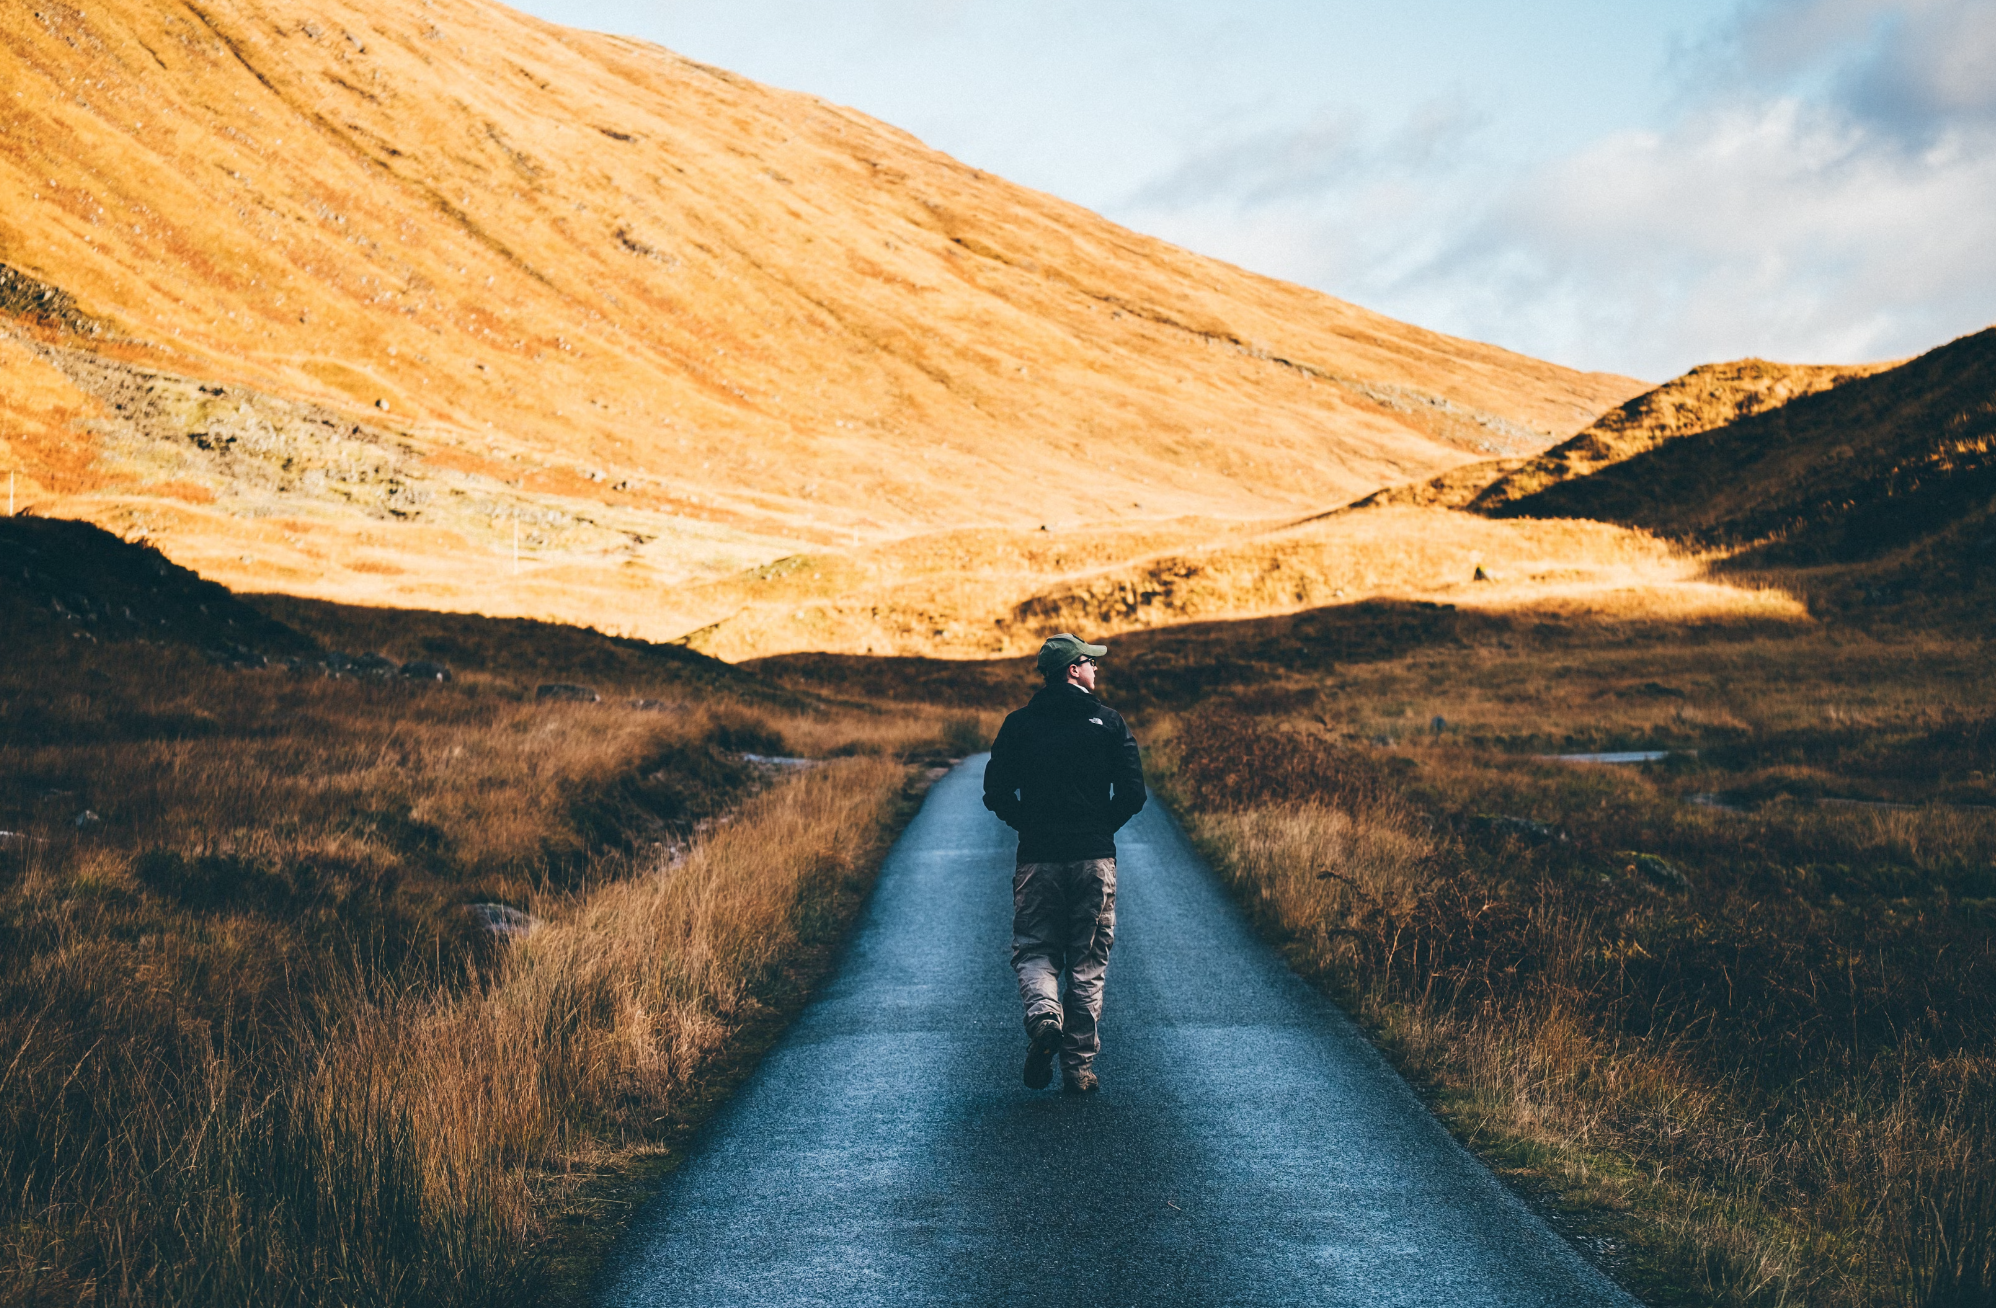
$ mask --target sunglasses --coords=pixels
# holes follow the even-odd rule
[[[1084,665],[1096,667],[1100,666],[1099,662],[1095,658],[1084,656],[1074,661],[1077,666]]]

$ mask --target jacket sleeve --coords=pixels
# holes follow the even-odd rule
[[[1142,771],[1140,749],[1127,725],[1118,715],[1117,722],[1123,737],[1115,752],[1113,766],[1111,811],[1115,829],[1119,829],[1142,810],[1148,798]]]
[[[985,807],[1014,829],[1019,829],[1023,808],[1019,788],[1016,734],[1008,718],[994,740],[984,775],[983,800]]]

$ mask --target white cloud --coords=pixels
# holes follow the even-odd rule
[[[1996,319],[1996,7],[1987,0],[1763,0],[1718,40],[1685,53],[1678,109],[1664,126],[1609,134],[1576,151],[1518,169],[1475,156],[1473,113],[1461,112],[1427,144],[1412,124],[1369,140],[1349,119],[1284,137],[1265,134],[1199,150],[1116,213],[1166,236],[1423,323],[1572,363],[1661,379],[1702,361],[1753,354],[1799,361],[1849,361],[1912,354]]]

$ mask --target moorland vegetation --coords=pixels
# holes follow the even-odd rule
[[[1426,650],[1296,681],[1281,711],[1202,707],[1167,727],[1175,792],[1199,841],[1293,960],[1365,1017],[1459,1132],[1508,1172],[1549,1182],[1575,1231],[1660,1302],[1863,1304],[1985,1303],[1996,1286],[1996,946],[1996,726],[1984,650],[1977,642],[1840,640],[1812,634],[1687,643],[1619,637],[1513,649]],[[1548,754],[1667,749],[1662,761],[1633,765],[1561,762]]]
[[[18,518],[0,522],[8,655],[0,665],[0,1042],[0,1302],[12,1304],[460,1304],[546,1301],[570,1260],[599,1245],[626,1195],[796,1003],[852,913],[928,759],[978,732],[958,716],[842,708],[780,690],[690,652],[541,624],[270,600],[270,613],[89,526]],[[595,699],[538,696],[549,680],[585,684]]]

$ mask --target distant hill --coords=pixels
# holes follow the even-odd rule
[[[194,7],[110,0],[20,10],[0,28],[8,113],[0,141],[0,448],[31,505],[153,539],[166,554],[232,586],[362,602],[552,615],[660,637],[727,616],[693,588],[793,554],[852,549],[937,530],[1150,524],[1190,516],[1278,521],[1484,456],[1531,456],[1643,387],[1424,330],[1170,246],[952,160],[891,127],[814,97],[774,90],[639,42],[564,29],[481,0],[220,0]]]
[[[1650,530],[1698,545],[1749,549],[1743,562],[1759,565],[1810,566],[1867,562],[1988,517],[1996,495],[1996,328],[1963,338],[1907,362],[1712,429],[1683,436],[1584,477],[1556,484],[1504,506],[1506,516],[1592,519]]]
[[[1494,516],[1508,516],[1511,505],[1550,486],[1591,474],[1682,436],[1710,430],[1893,366],[1889,363],[1851,366],[1777,364],[1755,358],[1701,366],[1609,411],[1579,433],[1534,458],[1486,461],[1464,465],[1427,480],[1388,488],[1359,502],[1360,507],[1387,506],[1464,508]]]
[[[171,562],[147,544],[125,541],[89,523],[23,515],[0,518],[0,611],[7,613],[7,654],[29,667],[89,646],[163,647],[195,652],[224,667],[253,667],[284,662],[299,674],[425,680],[441,666],[450,675],[505,681],[529,693],[540,682],[598,682],[606,688],[630,684],[679,685],[690,695],[714,693],[797,708],[799,698],[742,670],[682,646],[645,642],[566,625],[453,613],[352,606],[280,595],[241,595]]]
[[[1474,497],[1466,507],[1495,516],[1505,516],[1511,505],[1548,487],[1594,473],[1679,438],[1719,428],[1892,367],[1892,363],[1849,366],[1778,364],[1756,358],[1701,366],[1606,413],[1581,432],[1503,476]]]

